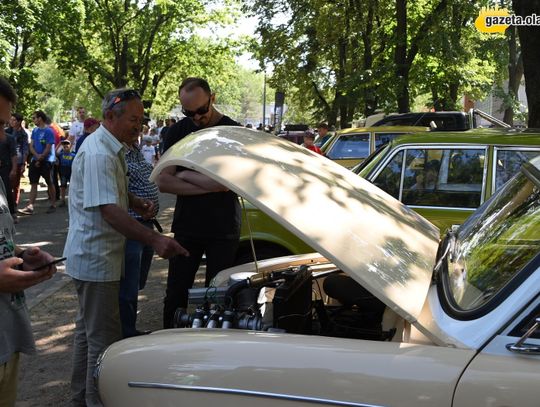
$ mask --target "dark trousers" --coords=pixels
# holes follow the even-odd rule
[[[125,269],[124,276],[121,278],[119,295],[120,317],[122,325],[122,331],[124,338],[130,337],[137,334],[136,324],[138,300],[138,292],[146,283],[154,252],[153,247],[144,245],[141,241],[127,239],[126,243],[125,254]],[[151,221],[139,221],[146,227],[153,229],[153,225]]]
[[[54,163],[52,170],[52,181],[55,188],[55,197],[57,201],[60,200],[59,178],[59,166],[55,164]]]
[[[163,316],[164,328],[173,328],[172,322],[176,308],[186,308],[188,303],[188,290],[193,287],[194,280],[202,258],[202,254],[206,253],[206,273],[205,286],[208,286],[210,282],[218,272],[234,265],[235,258],[239,243],[239,239],[224,239],[202,238],[186,237],[175,234],[175,239],[185,248],[189,251],[190,257],[177,256],[169,259],[169,264],[166,293],[164,301],[164,311]]]

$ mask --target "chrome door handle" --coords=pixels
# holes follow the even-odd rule
[[[507,344],[506,347],[509,351],[522,354],[536,354],[540,355],[540,345],[535,345],[524,343],[534,332],[538,328],[540,324],[540,317],[535,317],[535,324],[514,344]]]

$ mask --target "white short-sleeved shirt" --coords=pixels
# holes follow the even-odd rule
[[[64,250],[67,274],[78,280],[98,282],[111,281],[119,281],[123,271],[125,237],[114,229],[103,217],[100,210],[101,205],[114,204],[127,211],[128,206],[128,190],[127,167],[124,156],[126,147],[120,142],[102,125],[82,145],[73,162],[70,186],[69,215],[69,229]]]
[[[84,122],[82,122],[78,120],[76,120],[71,124],[69,132],[69,135],[74,137],[75,139],[75,144],[79,138],[84,134]]]

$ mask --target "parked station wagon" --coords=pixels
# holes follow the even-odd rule
[[[469,132],[419,134],[400,137],[390,142],[386,147],[370,158],[368,163],[353,170],[416,211],[439,227],[443,232],[454,224],[460,224],[479,206],[491,196],[518,171],[523,163],[540,154],[540,132],[529,130],[502,130],[478,129]]]
[[[124,340],[111,345],[101,357],[95,374],[100,395],[105,406],[162,406],[166,405],[259,407],[294,406],[379,406],[389,407],[538,406],[540,367],[540,157],[527,164],[457,230],[450,231],[441,242],[434,225],[373,184],[325,158],[280,139],[241,128],[217,127],[192,134],[170,148],[154,169],[154,177],[164,166],[179,165],[204,173],[250,201],[278,223],[309,243],[318,253],[278,258],[239,266],[218,273],[212,288],[190,290],[191,310],[178,310],[174,321],[179,328]]]

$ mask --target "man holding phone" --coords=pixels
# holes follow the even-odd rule
[[[6,192],[3,183],[0,183],[0,325],[0,383],[0,406],[14,406],[16,399],[17,378],[19,357],[19,353],[34,353],[35,349],[31,326],[25,301],[23,290],[50,278],[56,271],[56,265],[44,266],[54,260],[52,256],[36,247],[24,250],[15,245],[13,239],[15,232],[12,219],[7,205]],[[4,128],[10,117],[12,107],[16,102],[16,95],[12,87],[4,78],[0,77],[0,132],[4,132]]]

